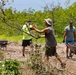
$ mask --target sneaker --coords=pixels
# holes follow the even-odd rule
[[[66,64],[65,63],[61,63],[61,65],[64,69],[66,66]]]
[[[25,57],[25,54],[22,55]]]
[[[67,59],[69,59],[69,56],[66,56]]]

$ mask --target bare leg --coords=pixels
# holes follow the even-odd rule
[[[69,58],[68,53],[68,46],[66,49],[66,58]]]
[[[60,62],[62,65],[62,62],[58,54],[56,52],[55,56]]]
[[[65,67],[66,64],[62,62],[58,54],[56,52],[55,56],[60,62],[62,67],[66,68]]]
[[[48,55],[46,59],[47,59],[48,62],[49,60],[49,56]]]
[[[25,51],[25,49],[24,45],[22,50],[23,56],[26,56],[24,55]]]
[[[33,46],[34,45],[30,44],[30,51],[32,54],[33,50]]]
[[[45,55],[45,60],[46,62],[49,61],[49,56]]]

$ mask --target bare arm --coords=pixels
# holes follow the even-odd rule
[[[49,31],[49,29],[47,28],[42,29],[44,30],[40,30],[36,28],[34,30],[40,33],[48,33]]]
[[[34,28],[34,30],[40,33],[49,33],[49,29],[47,28],[42,29],[44,30],[40,30],[36,28]],[[46,36],[44,35],[40,35],[40,38],[44,38]]]
[[[64,37],[63,37],[65,40],[66,32],[64,32],[64,33]]]
[[[45,35],[40,35],[40,38],[45,38]]]
[[[74,38],[76,42],[76,32],[74,32]]]
[[[64,31],[63,40],[63,42],[65,42],[66,32],[67,31]]]

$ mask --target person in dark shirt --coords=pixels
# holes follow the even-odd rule
[[[45,55],[48,62],[50,56],[55,56],[60,62],[62,66],[63,64],[63,63],[57,53],[56,50],[57,43],[55,37],[54,30],[52,26],[52,20],[50,18],[46,18],[48,19],[45,19],[45,25],[46,27],[42,30],[40,30],[34,27],[34,30],[40,33],[44,33],[45,34],[40,36],[40,37],[44,37],[46,41],[46,45],[45,43],[46,48]]]

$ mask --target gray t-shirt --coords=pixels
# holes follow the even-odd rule
[[[57,45],[57,44],[54,33],[54,29],[52,27],[48,27],[48,29],[51,31],[49,33],[45,33],[46,45],[50,47],[53,47]]]
[[[74,40],[74,32],[76,32],[76,30],[74,26],[71,28],[70,28],[69,24],[67,27],[65,27],[64,31],[66,31],[66,38],[65,36],[66,40]]]

